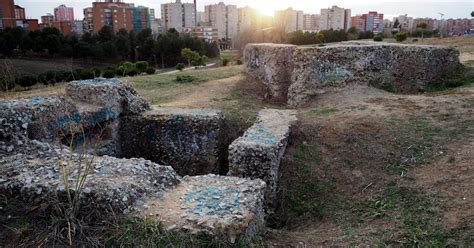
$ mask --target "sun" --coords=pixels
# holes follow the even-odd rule
[[[259,0],[261,1],[257,1],[251,6],[253,7],[259,11],[261,15],[266,16],[273,16],[275,11],[277,10],[277,6],[273,4],[269,1],[265,1]]]

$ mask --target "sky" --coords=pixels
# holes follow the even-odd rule
[[[445,0],[441,1],[413,0],[396,1],[388,0],[371,1],[349,0],[338,0],[334,1],[326,0],[197,0],[198,4],[198,11],[204,11],[204,6],[210,4],[217,3],[221,1],[227,4],[236,4],[238,7],[249,6],[259,9],[263,14],[270,15],[273,11],[278,10],[285,9],[289,7],[309,13],[319,14],[321,8],[327,8],[333,5],[351,9],[352,15],[367,13],[369,11],[377,11],[383,13],[386,19],[391,19],[396,16],[406,14],[413,17],[421,17],[440,18],[439,12],[443,13],[445,18],[470,18],[471,11],[474,11],[474,0]],[[84,18],[82,12],[83,8],[92,6],[92,0],[15,0],[15,4],[19,5],[26,8],[26,14],[28,18],[34,18],[38,19],[47,13],[53,13],[53,9],[60,4],[65,4],[70,7],[74,7],[75,16],[76,20]],[[157,18],[160,18],[160,4],[176,0],[125,0],[125,2],[146,6],[151,8],[155,8]],[[182,2],[192,2],[192,0],[182,0]]]

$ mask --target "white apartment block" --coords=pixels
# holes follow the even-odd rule
[[[399,29],[400,29],[400,31],[408,32],[412,32],[414,31],[413,27],[414,25],[414,18],[410,17],[409,17],[406,15],[400,15],[400,16],[393,18],[393,22],[395,23],[398,18],[399,25],[398,27],[394,27],[392,28]]]
[[[259,15],[258,10],[255,9],[248,6],[240,8],[238,8],[238,33],[245,32],[243,31],[250,30],[256,30],[260,29]]]
[[[320,16],[315,14],[304,14],[303,19],[303,31],[305,32],[309,32],[313,33],[314,32],[318,32],[318,23],[320,19]]]
[[[161,18],[163,27],[167,30],[173,28],[177,30],[178,32],[182,32],[184,27],[190,27],[188,28],[196,27],[195,5],[192,3],[181,3],[181,0],[176,0],[176,3],[167,3],[161,5]]]
[[[212,27],[217,28],[218,32],[218,39],[234,39],[238,32],[238,11],[236,5],[226,5],[222,2],[218,3],[219,4],[209,5],[205,6],[204,21]]]
[[[297,31],[304,30],[304,16],[303,11],[300,11],[294,10],[291,8],[286,9],[288,10],[276,11],[275,14],[275,25],[279,28],[284,30],[288,33]]]
[[[336,6],[332,6],[331,8],[325,9],[321,9],[321,13],[320,28],[322,30],[327,30],[331,29],[336,30],[345,30],[347,31],[351,26],[351,10],[349,9],[340,8]]]

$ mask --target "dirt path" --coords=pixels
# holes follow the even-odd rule
[[[161,106],[174,107],[208,107],[211,105],[212,101],[219,100],[228,96],[233,88],[239,81],[243,79],[243,75],[238,75],[233,77],[217,80],[207,82],[202,84],[187,88],[182,91],[175,97],[173,101],[161,105]]]

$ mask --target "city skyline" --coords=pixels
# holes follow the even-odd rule
[[[326,8],[335,5],[352,10],[352,15],[364,14],[368,11],[377,11],[385,14],[385,19],[391,19],[399,15],[407,14],[408,16],[424,18],[439,18],[439,12],[444,12],[444,19],[455,18],[471,18],[470,14],[474,7],[474,1],[410,1],[396,2],[386,0],[378,3],[370,4],[362,4],[351,1],[339,1],[335,2],[327,1],[323,1],[308,3],[308,0],[293,0],[291,5],[285,0],[262,0],[258,1],[242,0],[228,0],[223,2],[226,4],[234,4],[239,7],[248,6],[258,9],[264,14],[268,15],[272,12],[278,10],[282,10],[290,7],[298,10],[302,10],[304,13],[319,14],[321,8]],[[27,9],[26,14],[29,17],[38,19],[47,13],[52,13],[54,8],[64,3],[69,7],[73,7],[76,19],[83,19],[83,9],[92,5],[93,0],[76,0],[67,2],[55,0],[48,0],[39,2],[35,0],[16,0],[15,3]],[[132,0],[124,2],[134,3],[136,6],[140,5],[156,9],[156,17],[160,16],[160,5],[166,3],[175,1],[162,0],[158,1],[154,0]],[[204,6],[217,3],[222,1],[216,0],[202,0],[198,2],[198,11],[204,11]],[[182,0],[182,2],[193,2],[190,0]]]

